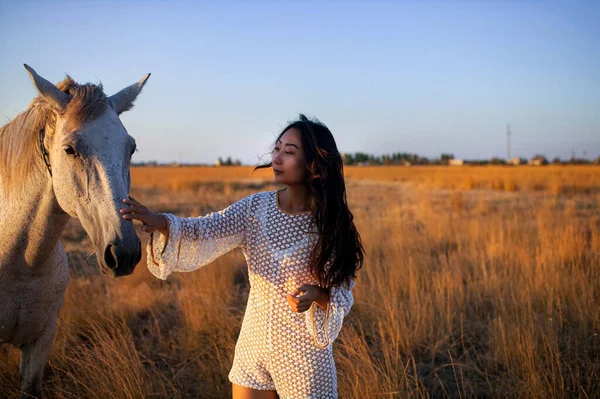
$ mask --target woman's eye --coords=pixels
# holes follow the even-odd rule
[[[291,152],[286,151],[285,154],[292,155],[294,154]]]

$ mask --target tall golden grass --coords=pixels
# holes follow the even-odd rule
[[[563,169],[535,168],[406,168],[389,169],[387,176],[371,177],[369,168],[346,169],[349,203],[367,251],[364,269],[360,271],[354,293],[356,302],[334,347],[341,398],[463,397],[521,397],[532,398],[597,397],[600,387],[600,197],[589,175],[598,177],[598,169],[572,169],[575,191],[528,188],[531,181],[559,179]],[[52,398],[230,398],[229,371],[249,289],[243,255],[237,249],[194,273],[174,274],[166,281],[157,280],[147,272],[144,258],[132,276],[114,281],[98,274],[94,259],[85,260],[90,243],[77,222],[71,223],[62,237],[72,262],[71,277],[45,377],[45,395]],[[250,193],[275,188],[264,179],[258,179],[247,169],[229,169],[235,178],[209,176],[207,169],[133,168],[133,195],[156,211],[167,211],[182,215],[200,215],[224,207]],[[5,347],[0,350],[0,392],[7,397],[18,396],[18,351]],[[505,172],[511,174],[518,191],[494,189],[492,181]],[[469,171],[482,183],[464,190],[460,183]],[[454,179],[456,185],[439,188],[435,182]],[[406,170],[421,176],[403,180],[398,177]]]

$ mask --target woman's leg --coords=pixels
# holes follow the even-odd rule
[[[275,391],[258,390],[242,386],[236,384],[232,384],[232,399],[279,399],[279,397]]]

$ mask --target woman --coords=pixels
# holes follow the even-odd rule
[[[357,270],[362,267],[364,251],[350,211],[347,205],[342,160],[331,132],[325,125],[300,115],[300,119],[286,127],[277,138],[272,155],[272,162],[256,168],[274,168],[274,182],[286,186],[280,190],[254,194],[240,200],[222,211],[196,218],[179,218],[171,214],[155,214],[131,197],[123,200],[128,206],[120,210],[125,218],[143,221],[142,231],[150,233],[147,249],[149,270],[159,278],[164,279],[171,273],[196,270],[236,247],[241,247],[247,260],[250,285],[249,299],[229,376],[234,399],[250,398],[261,399],[337,398],[337,382],[331,344],[338,336],[344,318],[353,304],[352,290]]]

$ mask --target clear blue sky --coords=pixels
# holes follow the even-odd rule
[[[506,157],[506,123],[512,126],[512,155],[530,157],[536,153],[570,159],[571,152],[591,158],[600,156],[600,1],[397,2],[243,1],[196,2],[158,1],[46,2],[0,0],[0,117],[3,123],[25,109],[35,93],[22,64],[27,63],[54,83],[68,73],[79,82],[102,82],[108,95],[140,79],[147,72],[153,73],[134,109],[121,117],[126,127],[139,145],[134,161],[152,160],[213,163],[219,156],[230,156],[251,164],[268,151],[276,133],[301,112],[318,117],[332,129],[340,151],[373,153],[412,152],[433,158],[446,151],[460,158]]]

